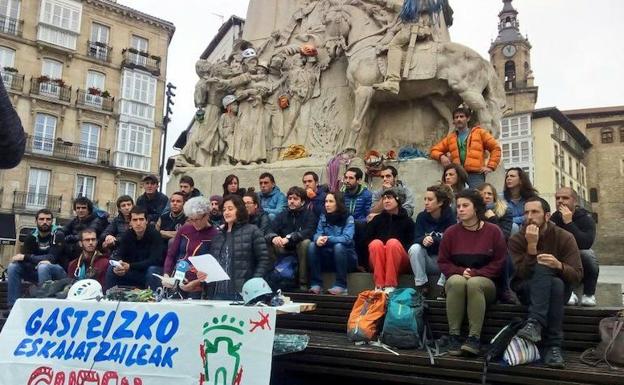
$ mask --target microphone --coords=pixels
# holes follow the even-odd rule
[[[179,287],[180,283],[183,283],[185,279],[186,273],[190,268],[190,263],[184,260],[179,260],[176,265],[176,269],[174,275],[174,292],[179,292]]]

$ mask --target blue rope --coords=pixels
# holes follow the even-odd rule
[[[403,21],[407,22],[418,21],[420,13],[425,12],[431,15],[437,14],[442,8],[444,0],[404,0],[403,6],[399,16]]]

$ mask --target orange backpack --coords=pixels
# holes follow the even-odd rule
[[[379,326],[386,312],[386,307],[387,297],[385,292],[369,290],[360,293],[353,307],[348,320],[347,329],[347,333],[349,340],[356,342],[369,342],[377,339]]]

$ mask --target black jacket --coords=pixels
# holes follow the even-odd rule
[[[406,251],[409,249],[414,242],[415,228],[415,224],[407,214],[406,210],[401,207],[397,215],[391,214],[384,210],[383,212],[373,218],[366,226],[366,242],[367,246],[373,240],[378,239],[385,243],[390,239],[394,238],[400,241]]]
[[[80,233],[83,229],[90,228],[96,230],[96,236],[99,238],[109,223],[108,222],[107,218],[100,217],[94,213],[92,213],[82,220],[77,217],[64,226],[63,230],[62,230],[65,235],[65,242],[70,244],[78,242]]]
[[[254,225],[246,223],[244,224],[235,224],[231,233],[227,236],[227,227],[221,231],[213,238],[211,246],[211,253],[220,263],[225,258],[226,240],[229,239],[228,252],[230,260],[230,267],[229,272],[233,287],[234,293],[241,293],[244,282],[251,278],[258,277],[262,277],[268,272],[271,267],[267,246],[262,232]]]
[[[100,237],[100,241],[104,242],[104,240],[109,234],[117,238],[116,245],[118,245],[121,238],[129,228],[129,224],[120,212],[108,225],[102,233]]]
[[[271,223],[267,213],[260,210],[254,215],[249,217],[249,223],[257,226],[262,232],[266,236],[272,232],[271,227]],[[267,239],[268,243],[272,239]]]
[[[60,231],[56,231],[52,230],[47,236],[43,237],[36,231],[32,234],[26,237],[22,246],[21,251],[24,256],[23,263],[34,269],[39,262],[46,260],[53,264],[59,264],[64,267],[66,261],[62,261],[62,255],[64,234]]]
[[[157,190],[155,194],[150,200],[145,193],[138,197],[136,202],[136,206],[144,208],[147,212],[147,216],[148,222],[152,223],[156,223],[166,207],[167,207],[169,200],[167,196]]]
[[[415,223],[415,236],[414,243],[420,244],[422,245],[424,239],[428,234],[433,238],[433,244],[425,248],[429,255],[437,255],[440,243],[442,239],[444,231],[449,227],[457,223],[455,216],[449,207],[442,210],[440,218],[436,219],[432,217],[430,213],[424,210],[418,214]]]
[[[577,243],[579,250],[586,250],[591,248],[595,240],[596,226],[591,214],[585,209],[577,206],[573,214],[572,221],[568,224],[564,224],[561,213],[558,211],[552,214],[550,220],[560,227],[571,233],[574,237]]]
[[[508,240],[511,235],[513,224],[513,213],[511,208],[507,207],[502,217],[495,215],[492,217],[485,220],[489,222],[498,226],[502,231],[506,241]]]
[[[151,266],[163,266],[164,262],[163,258],[164,252],[162,239],[159,233],[152,224],[148,225],[143,238],[137,240],[137,235],[133,229],[129,229],[122,237],[116,257],[120,260],[127,262],[130,266],[130,270],[144,271]]]
[[[292,210],[288,209],[279,213],[272,222],[271,229],[265,237],[269,241],[278,236],[283,237],[289,237],[289,241],[285,249],[295,249],[297,244],[306,239],[311,239],[315,232],[317,223],[317,218],[313,211],[307,210],[304,206],[296,210]]]
[[[5,169],[12,168],[18,165],[22,158],[25,151],[26,137],[20,118],[13,107],[8,96],[3,82],[0,82],[0,168]]]

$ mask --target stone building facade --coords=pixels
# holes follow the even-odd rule
[[[619,223],[624,216],[624,202],[621,197],[624,190],[624,105],[613,107],[591,108],[563,111],[563,113],[582,130],[593,145],[587,155],[588,175],[589,200],[597,222],[597,241],[595,247],[601,263],[608,264],[624,264],[621,248],[624,243],[624,234]]]
[[[11,170],[0,171],[0,211],[14,217],[18,235],[34,225],[34,212],[43,207],[50,208],[61,222],[73,217],[72,200],[79,195],[90,197],[101,209],[116,213],[115,200],[121,194],[138,195],[143,174],[158,172],[162,129],[162,107],[164,99],[168,47],[175,30],[173,24],[111,1],[101,0],[6,0],[0,10],[0,70],[3,81],[28,136],[25,157],[19,166]],[[14,252],[13,246],[3,246],[3,261]]]

